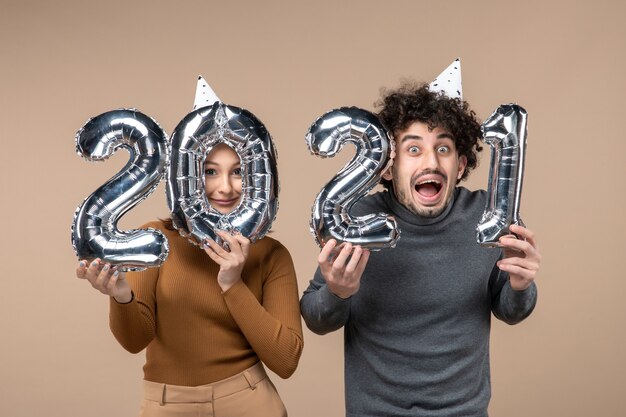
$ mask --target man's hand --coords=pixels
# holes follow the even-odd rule
[[[327,284],[330,291],[337,296],[344,299],[348,298],[354,294],[359,290],[361,277],[367,263],[370,252],[366,249],[346,243],[338,248],[336,240],[332,239],[325,244],[318,257],[318,261],[321,272]]]
[[[504,249],[504,257],[497,264],[500,270],[504,271],[509,273],[511,287],[515,290],[520,291],[524,290],[530,286],[535,279],[541,260],[541,255],[537,247],[533,232],[527,228],[517,225],[511,225],[509,230],[519,236],[519,240],[512,235],[503,236],[499,242],[499,246]]]

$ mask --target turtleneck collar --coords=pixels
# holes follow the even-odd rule
[[[452,209],[460,189],[456,186],[452,197],[448,205],[441,214],[435,217],[426,217],[415,214],[398,201],[393,190],[390,190],[384,194],[384,199],[385,201],[391,209],[394,215],[406,223],[417,226],[424,226],[433,225],[444,221]]]

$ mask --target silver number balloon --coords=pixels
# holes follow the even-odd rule
[[[306,143],[311,153],[321,157],[334,157],[346,143],[353,143],[356,148],[355,157],[322,188],[314,203],[310,225],[311,231],[318,245],[322,246],[330,239],[336,239],[339,243],[347,242],[374,250],[394,246],[399,236],[399,230],[394,218],[383,213],[371,214],[361,217],[351,217],[350,210],[356,201],[371,191],[391,162],[393,142],[383,125],[375,115],[365,110],[354,107],[344,107],[326,113],[316,120],[310,128],[306,136]]]
[[[276,153],[271,137],[262,123],[251,113],[246,110],[218,102],[210,106],[201,108],[190,113],[179,123],[171,137],[173,154],[169,172],[167,197],[174,225],[178,230],[192,242],[199,245],[207,238],[221,242],[214,230],[218,229],[231,231],[237,230],[253,242],[263,237],[270,228],[278,208],[277,198],[279,189],[276,165]],[[210,205],[206,196],[204,184],[204,161],[213,148],[222,142],[234,149],[241,160],[242,176],[242,199],[237,207],[229,214],[221,214]]]
[[[151,229],[141,229],[122,232],[117,229],[118,219],[125,213],[148,196],[156,187],[164,175],[167,168],[169,152],[167,135],[153,119],[133,109],[121,109],[104,113],[89,120],[78,132],[76,136],[77,153],[90,161],[106,160],[122,147],[130,152],[130,159],[123,169],[89,196],[75,212],[72,228],[72,243],[78,258],[90,260],[100,257],[103,261],[119,266],[123,270],[138,270],[158,266],[165,260],[169,251],[167,239],[161,232]]]
[[[514,224],[523,225],[519,212],[524,171],[527,129],[527,112],[521,107],[515,104],[507,104],[499,107],[482,125],[484,140],[491,146],[491,162],[490,167],[487,204],[481,220],[477,227],[477,243],[486,246],[496,246],[500,237],[509,233],[509,225]]]

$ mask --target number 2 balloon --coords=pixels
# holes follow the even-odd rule
[[[117,229],[118,219],[125,213],[148,196],[156,187],[165,173],[169,152],[166,134],[153,119],[133,109],[121,109],[107,112],[91,119],[80,129],[76,136],[77,152],[85,158],[92,161],[105,160],[121,148],[128,149],[131,158],[122,170],[88,197],[76,211],[72,227],[72,244],[79,258],[89,260],[99,258],[127,270],[137,270],[160,265],[167,256],[169,251],[167,239],[161,232],[152,229],[123,232]]]
[[[347,242],[374,250],[395,246],[400,233],[395,218],[384,213],[372,214],[361,217],[351,217],[350,210],[357,200],[368,193],[379,181],[382,175],[392,162],[393,143],[383,125],[375,115],[365,110],[354,107],[346,107],[330,111],[318,118],[310,128],[306,136],[306,142],[311,153],[323,157],[334,157],[346,143],[353,143],[356,148],[356,156],[322,188],[313,205],[311,223],[311,231],[317,243],[322,246],[330,239],[336,239],[339,243]]]

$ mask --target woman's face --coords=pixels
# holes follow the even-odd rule
[[[219,144],[213,148],[206,158],[204,165],[205,191],[210,205],[222,214],[230,213],[239,203],[242,191],[242,180],[240,160],[236,152],[226,144]]]

